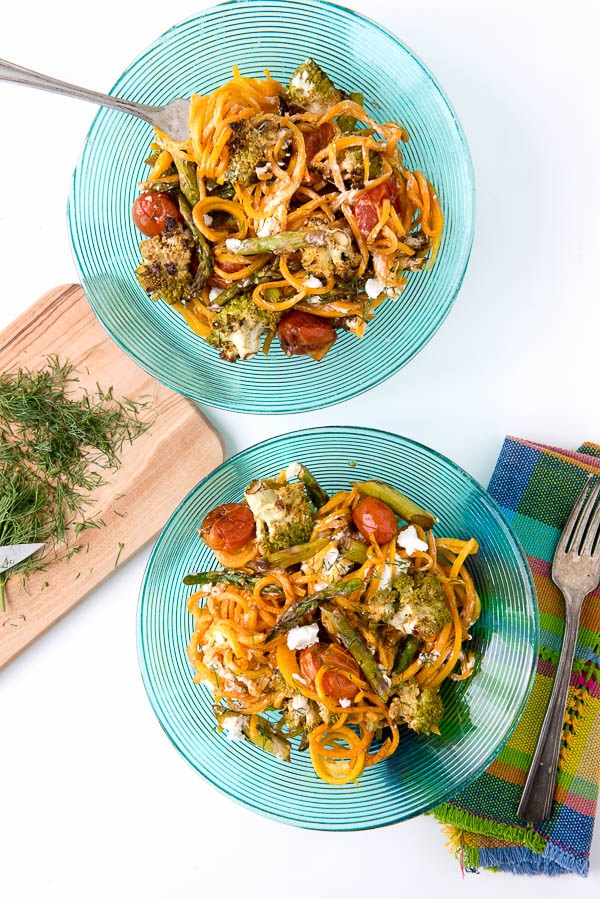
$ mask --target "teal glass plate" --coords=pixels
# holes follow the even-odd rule
[[[312,410],[346,400],[384,381],[414,357],[445,319],[460,287],[470,254],[474,229],[474,179],[468,148],[455,112],[431,73],[396,36],[354,12],[319,0],[242,0],[216,6],[170,29],[137,58],[118,80],[111,92],[127,99],[159,105],[177,97],[210,92],[231,77],[234,63],[245,76],[261,77],[265,68],[285,83],[296,66],[312,55],[342,89],[363,91],[368,112],[378,120],[397,120],[406,127],[411,138],[402,148],[407,166],[421,169],[436,187],[447,222],[437,260],[431,270],[412,273],[400,299],[383,303],[362,340],[344,331],[320,364],[307,357],[286,358],[275,339],[269,355],[231,364],[220,359],[217,351],[191,332],[179,314],[162,302],[153,303],[140,288],[133,273],[141,261],[138,246],[140,235],[132,224],[130,210],[144,176],[153,132],[147,123],[105,108],[95,118],[74,173],[68,215],[74,257],[86,295],[103,326],[126,353],[157,380],[196,401],[232,411],[270,414]]]
[[[183,500],[162,532],[151,555],[141,589],[138,612],[138,653],[143,679],[152,707],[168,737],[196,771],[229,797],[265,816],[306,828],[326,830],[356,830],[390,824],[420,814],[449,799],[481,773],[499,752],[516,724],[529,693],[535,666],[538,626],[534,592],[527,562],[516,540],[492,499],[469,475],[435,451],[397,435],[363,428],[331,427],[292,432],[251,447],[220,465]],[[389,481],[438,516],[435,534],[478,539],[481,550],[467,562],[482,600],[482,613],[472,630],[471,648],[476,656],[475,672],[468,681],[446,681],[441,690],[446,710],[439,735],[420,736],[402,727],[399,748],[391,758],[363,772],[359,785],[328,785],[315,775],[308,754],[293,748],[290,763],[285,763],[245,741],[231,741],[217,732],[209,688],[195,684],[185,650],[194,628],[185,603],[193,589],[182,584],[184,574],[216,567],[212,553],[200,542],[197,530],[204,515],[217,504],[241,500],[245,486],[256,476],[274,476],[291,462],[302,460],[329,491],[347,487],[349,481],[377,478]]]

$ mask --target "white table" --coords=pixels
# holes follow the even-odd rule
[[[598,217],[599,59],[591,21],[592,4],[540,5],[531,0],[395,3],[390,0],[348,0],[347,4],[385,24],[419,55],[444,85],[470,141],[478,187],[477,233],[470,267],[452,313],[421,354],[393,378],[363,396],[333,408],[298,416],[248,416],[205,410],[223,435],[229,455],[265,437],[302,427],[353,422],[393,430],[440,450],[486,485],[506,433],[574,448],[586,438],[600,440],[598,340]],[[91,899],[108,896],[160,899],[278,895],[290,897],[434,895],[560,897],[566,889],[591,898],[600,887],[600,829],[595,833],[590,878],[529,879],[488,873],[463,879],[436,822],[424,817],[376,831],[349,834],[306,832],[268,821],[234,804],[202,780],[175,752],[152,714],[139,674],[134,641],[137,595],[149,550],[144,550],[0,674],[0,888],[3,899]],[[85,104],[14,86],[0,85],[0,326],[7,323],[51,286],[76,281],[64,213],[72,172],[95,109]],[[1,4],[0,56],[83,85],[107,91],[130,60],[167,27],[209,5],[199,0],[167,4],[151,0],[105,0],[100,5],[71,0]]]

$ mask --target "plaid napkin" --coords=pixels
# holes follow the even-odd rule
[[[563,598],[551,580],[551,562],[560,533],[590,471],[600,473],[600,446],[585,442],[576,453],[507,436],[488,489],[518,537],[528,557],[537,590],[540,616],[540,651],[533,690],[521,720],[503,750],[485,773],[455,798],[432,812],[444,828],[464,871],[486,868],[516,873],[553,875],[572,872],[587,876],[600,773],[600,589],[593,592],[584,603],[569,694],[552,816],[544,823],[532,825],[517,817],[517,809],[549,698],[558,660],[564,624]]]

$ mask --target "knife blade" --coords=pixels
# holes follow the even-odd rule
[[[26,559],[38,550],[44,548],[46,543],[30,543],[28,544],[18,544],[10,546],[6,546],[0,547],[0,574],[8,570]]]

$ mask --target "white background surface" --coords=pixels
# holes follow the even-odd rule
[[[599,64],[590,3],[538,4],[528,0],[493,4],[349,0],[346,4],[378,20],[401,37],[438,77],[463,124],[472,152],[478,191],[477,235],[466,279],[450,317],[417,358],[393,378],[363,396],[330,409],[295,416],[259,417],[205,410],[223,435],[228,455],[270,435],[312,425],[353,423],[393,430],[438,449],[486,484],[506,433],[574,448],[585,439],[600,440],[598,338],[598,232]],[[0,673],[0,893],[4,899],[42,899],[113,896],[176,899],[183,897],[311,897],[420,894],[454,896],[562,896],[565,889],[596,897],[600,886],[600,827],[595,833],[589,878],[524,878],[486,873],[462,877],[436,822],[424,817],[380,830],[347,834],[306,832],[266,820],[236,805],[202,780],[177,754],[155,720],[140,680],[135,647],[135,605],[149,547],[126,565],[43,638]],[[5,325],[49,288],[77,280],[68,239],[65,211],[72,171],[96,109],[86,104],[16,86],[0,84],[0,325]],[[109,90],[123,69],[162,31],[208,5],[200,0],[172,4],[149,0],[105,0],[99,5],[66,0],[3,3],[0,15],[0,57],[99,90]]]

